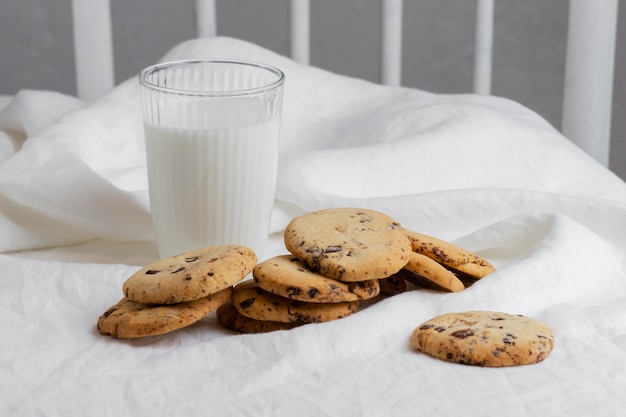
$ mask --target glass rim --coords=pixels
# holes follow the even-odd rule
[[[162,92],[180,95],[214,97],[224,97],[233,96],[252,95],[268,91],[276,88],[282,85],[285,80],[285,75],[283,71],[273,66],[266,64],[252,61],[229,59],[186,59],[184,60],[177,60],[158,63],[144,68],[138,75],[140,85],[150,89]],[[265,70],[277,76],[276,81],[256,87],[244,89],[228,90],[218,91],[220,90],[201,90],[177,88],[159,85],[147,80],[147,75],[169,67],[198,64],[233,64],[246,66]]]

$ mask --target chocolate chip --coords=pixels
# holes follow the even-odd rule
[[[336,278],[339,279],[346,273],[346,269],[343,267],[339,267],[336,272]]]
[[[474,335],[474,333],[472,329],[461,329],[463,330],[459,330],[452,333],[451,336],[461,339],[463,339]]]
[[[287,288],[287,292],[290,297],[299,295],[301,293],[301,289],[299,287],[291,286]]]
[[[424,325],[420,327],[420,330],[427,330],[434,327],[434,325],[430,324],[426,324],[428,325]]]
[[[185,262],[190,263],[188,262],[193,262],[199,259],[198,255],[193,257],[189,257],[184,259]]]
[[[161,271],[155,270],[149,270],[144,273],[147,275],[152,275],[157,274]]]
[[[250,298],[248,299],[243,301],[239,303],[242,308],[245,309],[249,308],[254,302],[255,300],[255,298]]]
[[[106,311],[103,315],[106,319],[107,318],[113,313],[118,310],[116,309],[118,308],[114,307]]]
[[[319,290],[315,288],[310,288],[307,292],[308,297],[311,299],[315,298],[319,293]]]
[[[182,267],[181,267],[171,272],[173,273],[177,273],[182,271],[186,269],[184,266]]]
[[[502,347],[499,347],[492,351],[492,355],[495,357],[498,357],[500,353],[505,352],[506,352],[506,348]]]
[[[321,256],[324,253],[322,249],[317,246],[314,246],[310,247],[305,250],[306,252],[307,253],[315,257]]]

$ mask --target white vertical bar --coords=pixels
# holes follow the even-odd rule
[[[617,20],[618,0],[570,0],[563,108],[562,130],[563,134],[605,166],[609,165],[612,96]]]
[[[114,72],[110,4],[110,0],[72,0],[72,10],[77,93],[78,97],[86,101],[92,101],[100,97],[112,89],[114,85]]]
[[[493,34],[494,10],[494,0],[477,0],[476,13],[475,41],[474,48],[473,89],[474,93],[487,95],[491,93],[492,65]]]
[[[381,82],[386,85],[397,86],[401,85],[402,53],[402,18],[403,4],[402,0],[382,0],[381,7]]]
[[[309,64],[310,60],[310,0],[291,0],[290,7],[290,53],[292,58],[296,61],[303,64]]]
[[[217,29],[216,6],[215,0],[196,0],[195,4],[196,20],[196,34],[198,38],[207,37],[213,37],[217,36]]]

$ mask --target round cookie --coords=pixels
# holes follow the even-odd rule
[[[437,238],[409,230],[405,230],[411,242],[412,251],[425,255],[447,267],[464,273],[476,279],[479,279],[495,271],[495,269],[488,261],[477,255],[465,249],[453,244]]]
[[[411,254],[409,261],[401,271],[397,274],[412,283],[422,287],[442,291],[457,292],[465,289],[463,282],[450,271],[434,260],[424,255],[415,252]]]
[[[332,303],[353,301],[372,298],[379,294],[380,287],[377,279],[347,283],[325,277],[313,271],[303,262],[291,255],[281,255],[264,261],[256,265],[253,271],[253,276],[259,287],[274,294],[290,299],[318,303]]]
[[[412,348],[445,361],[463,364],[490,367],[499,367],[523,365],[538,363],[548,356],[554,346],[554,334],[550,327],[544,323],[529,317],[489,311],[470,311],[459,313],[451,313],[438,316],[421,324],[413,331],[410,341]]]
[[[372,210],[353,208],[332,208],[309,213],[295,218],[288,225],[284,234],[285,246],[293,255],[307,263],[310,268],[329,278],[349,282],[385,278],[397,272],[407,263],[411,248],[411,244],[400,224],[385,214]]]
[[[218,308],[217,312],[217,317],[219,322],[225,327],[240,333],[252,334],[264,333],[281,330],[289,330],[304,324],[305,323],[287,323],[272,321],[266,321],[256,320],[242,315],[237,311],[231,301]]]
[[[132,275],[123,283],[123,293],[129,299],[136,302],[146,304],[171,304],[189,301],[210,295],[229,287],[240,281],[251,272],[257,260],[256,255],[253,250],[244,246],[232,245],[205,247],[149,264]]]
[[[232,294],[232,288],[228,288],[212,295],[192,301],[169,305],[150,306],[132,301],[125,297],[100,316],[97,323],[97,328],[99,333],[117,338],[134,338],[164,334],[190,325],[202,319],[228,301]]]
[[[345,317],[355,312],[358,308],[359,301],[335,303],[311,303],[288,299],[271,293],[261,289],[255,281],[249,280],[236,285],[233,295],[233,304],[239,313],[252,319],[264,321],[275,321],[285,323],[313,323],[330,321]]]

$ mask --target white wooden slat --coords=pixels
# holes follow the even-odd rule
[[[476,11],[474,55],[473,80],[473,84],[472,88],[474,93],[487,95],[491,93],[492,69],[493,33],[494,15],[494,0],[477,0]]]
[[[612,96],[617,20],[618,0],[570,0],[563,107],[562,133],[606,167],[609,161]]]
[[[196,0],[195,5],[196,33],[197,37],[213,37],[217,36],[217,27],[216,4],[215,0]]]
[[[110,0],[72,0],[72,7],[77,93],[78,97],[88,102],[97,99],[112,89],[114,85],[114,76],[113,53],[111,25]]]
[[[403,0],[382,0],[381,7],[381,82],[386,85],[395,86],[401,85],[402,59],[402,22]]]
[[[296,61],[303,64],[310,64],[310,0],[291,0],[290,5],[290,56]]]

